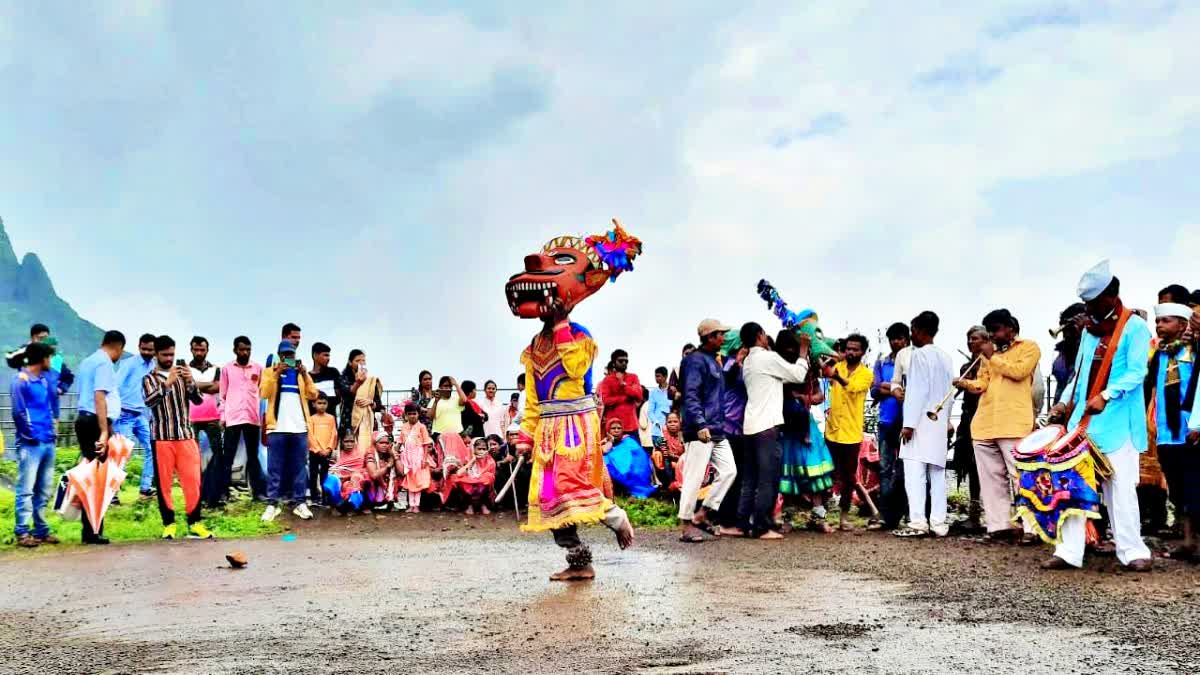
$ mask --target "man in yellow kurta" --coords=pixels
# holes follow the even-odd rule
[[[632,545],[634,533],[626,513],[613,502],[612,485],[602,457],[600,419],[592,386],[592,367],[597,345],[585,328],[569,321],[570,309],[622,272],[632,269],[631,261],[640,251],[640,241],[625,234],[619,225],[612,233],[586,239],[561,237],[548,243],[541,252],[525,257],[525,272],[513,276],[505,288],[511,311],[521,318],[539,318],[544,326],[520,356],[525,370],[525,403],[517,449],[532,456],[528,523],[521,529],[532,532],[551,531],[558,546],[567,549],[567,568],[550,577],[556,581],[586,580],[594,577],[591,552],[578,536],[578,525],[602,523],[614,531],[621,549]]]
[[[1041,356],[1037,343],[1021,339],[1017,333],[1015,320],[1007,309],[999,309],[985,316],[982,324],[991,336],[991,342],[984,345],[976,378],[955,381],[957,387],[981,396],[971,429],[986,525],[990,538],[1018,538],[1022,531],[1012,526],[1013,489],[1012,484],[1017,478],[1014,451],[1021,439],[1033,432],[1035,421],[1031,403],[1034,373]]]

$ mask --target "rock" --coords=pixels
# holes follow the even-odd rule
[[[246,567],[248,563],[248,559],[244,553],[240,551],[236,551],[229,553],[225,556],[232,569],[241,569]]]

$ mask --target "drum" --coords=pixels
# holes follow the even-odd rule
[[[1111,475],[1111,466],[1106,456],[1096,448],[1087,435],[1085,425],[1068,432],[1053,424],[1023,439],[1014,453],[1018,472],[1017,517],[1048,543],[1061,543],[1061,526],[1067,517],[1080,516],[1086,519],[1098,519],[1101,501],[1101,482]]]
[[[1055,424],[1038,429],[1021,440],[1014,450],[1014,454],[1018,460],[1041,457],[1066,434],[1065,428]]]

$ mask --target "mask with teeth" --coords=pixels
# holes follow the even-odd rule
[[[567,236],[559,237],[547,243],[540,251],[525,257],[525,271],[511,277],[505,288],[507,302],[514,316],[530,319],[548,319],[552,317],[555,303],[560,303],[568,313],[580,302],[601,288],[606,281],[613,280],[622,272],[632,270],[632,261],[641,251],[641,243],[637,238],[629,236],[614,218],[615,229],[605,234],[584,238]]]

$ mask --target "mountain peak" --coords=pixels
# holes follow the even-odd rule
[[[8,288],[10,289],[14,287],[18,271],[20,266],[18,262],[10,240],[5,230],[2,217],[0,220],[0,289]]]
[[[47,272],[39,257],[34,253],[30,252],[25,255],[16,274],[16,282],[14,286],[14,300],[35,303],[44,303],[61,302],[57,295]]]

